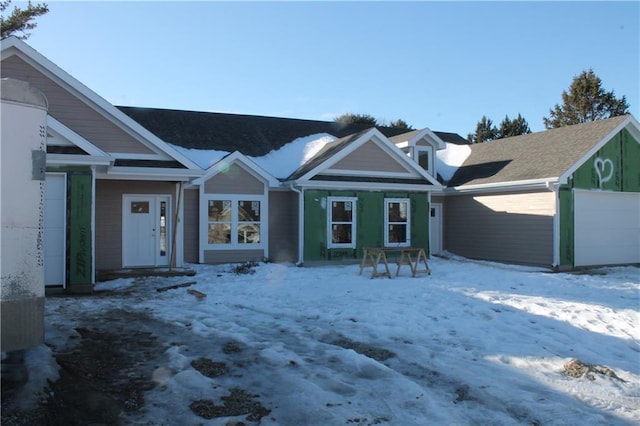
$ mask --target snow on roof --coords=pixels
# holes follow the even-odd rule
[[[273,150],[264,156],[258,157],[248,157],[258,165],[273,176],[282,179],[287,177],[314,156],[328,143],[335,141],[338,138],[326,133],[321,133],[298,138],[276,150]],[[201,167],[207,169],[230,153],[225,151],[211,150],[190,149],[175,145],[171,146],[179,151]]]
[[[461,145],[445,142],[446,149],[437,151],[436,155],[437,161],[437,170],[445,183],[451,179],[459,167],[461,166],[471,153],[471,149],[469,145]]]
[[[325,145],[338,139],[327,133],[319,133],[295,139],[276,150],[273,150],[266,155],[259,157],[247,157],[273,176],[279,179],[284,179],[316,155]],[[471,151],[469,145],[460,145],[447,142],[444,150],[437,151],[437,168],[438,172],[445,182],[449,181],[453,176],[458,168],[464,163]],[[207,169],[230,153],[225,151],[192,149],[171,145],[177,150],[204,169]]]
[[[197,165],[206,170],[211,166],[219,161],[224,157],[230,153],[225,151],[211,150],[207,150],[193,149],[187,148],[177,145],[171,144],[172,147],[177,150],[197,164]]]
[[[336,140],[338,138],[326,133],[322,133],[299,138],[283,146],[277,150],[272,151],[266,155],[261,157],[249,157],[276,178],[283,179],[289,176],[302,165],[312,158],[327,144]]]

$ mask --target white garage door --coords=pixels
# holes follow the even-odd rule
[[[574,217],[575,241],[575,266],[604,265],[635,263],[640,262],[640,193],[631,193],[588,191],[576,191],[574,199],[575,203]]]
[[[49,286],[54,285],[64,285],[65,281],[65,250],[66,228],[66,174],[46,173],[45,194],[44,225],[44,265],[45,285]]]

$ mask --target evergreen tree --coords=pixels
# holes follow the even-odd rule
[[[367,124],[373,126],[379,125],[378,124],[377,120],[372,116],[368,114],[363,114],[345,113],[335,118],[334,121],[344,123],[356,123]]]
[[[481,119],[477,124],[476,128],[475,133],[470,133],[467,138],[471,143],[481,143],[492,140],[496,139],[498,131],[496,127],[493,124],[492,120],[483,115]]]
[[[499,139],[509,137],[516,136],[524,134],[531,133],[531,131],[527,122],[519,113],[518,116],[512,120],[506,115],[504,119],[501,123],[499,128],[496,134],[496,139]]]
[[[46,3],[33,5],[30,0],[24,10],[15,6],[9,16],[5,16],[5,11],[9,7],[11,0],[0,1],[0,38],[4,39],[19,32],[23,34],[17,37],[21,39],[26,39],[31,35],[27,31],[35,28],[37,24],[31,21],[36,17],[45,14],[49,11]]]
[[[409,126],[404,120],[400,119],[398,119],[398,120],[390,122],[389,127],[397,129],[401,129],[409,131],[413,130],[413,127]]]
[[[627,114],[629,106],[624,95],[620,98],[616,98],[613,90],[608,92],[603,89],[601,79],[590,69],[573,78],[569,91],[562,91],[562,105],[557,104],[550,111],[549,117],[543,117],[544,126],[548,129],[598,120]]]

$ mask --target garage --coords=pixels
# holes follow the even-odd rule
[[[634,192],[583,191],[576,190],[574,194],[575,266],[627,264],[634,263],[640,263],[640,193]]]

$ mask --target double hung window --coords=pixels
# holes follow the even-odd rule
[[[385,246],[390,247],[407,247],[411,246],[410,235],[411,226],[410,221],[410,199],[403,198],[399,199],[385,199],[384,203],[385,205],[384,217],[385,221],[385,233],[384,238]]]
[[[328,197],[327,215],[328,223],[328,248],[356,248],[356,206],[357,198],[353,197]]]

